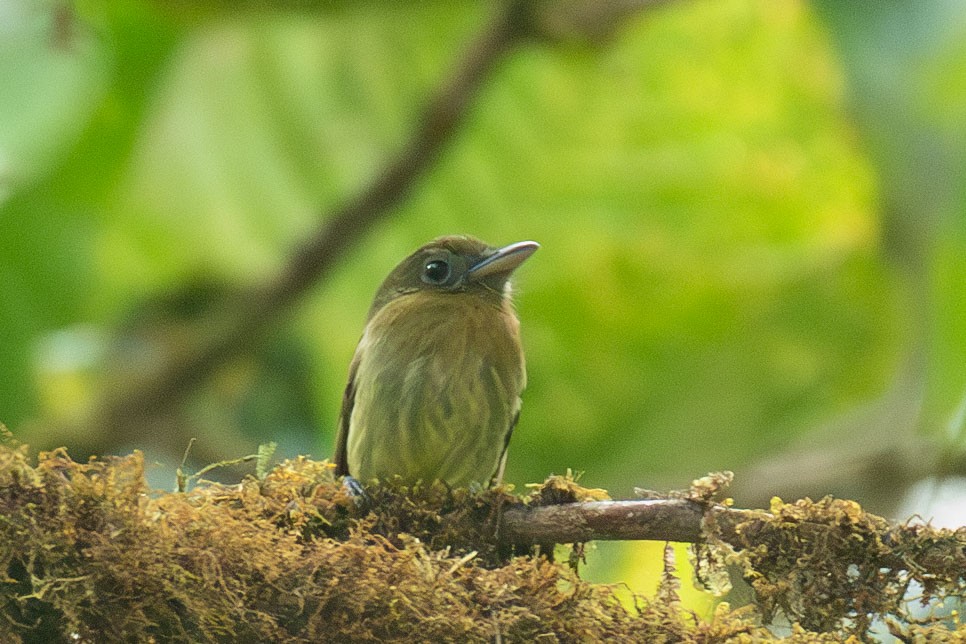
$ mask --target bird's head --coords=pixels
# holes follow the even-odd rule
[[[385,305],[396,298],[418,292],[434,292],[443,295],[457,293],[472,293],[499,302],[504,297],[510,274],[540,247],[534,241],[522,241],[502,247],[492,247],[478,239],[468,236],[444,236],[425,244],[401,262],[387,277],[378,290],[369,313],[370,319]]]

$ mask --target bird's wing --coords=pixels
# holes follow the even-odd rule
[[[339,421],[339,430],[336,442],[335,452],[333,457],[336,467],[335,475],[340,476],[349,475],[347,456],[347,448],[349,427],[355,399],[355,384],[359,361],[357,354],[350,363],[348,382],[344,392]]]
[[[518,401],[517,409],[510,423],[505,436],[503,450],[499,460],[497,470],[491,481],[492,485],[498,485],[502,484],[504,472],[506,464],[508,452],[508,446],[514,429],[518,421],[520,414],[520,406]]]

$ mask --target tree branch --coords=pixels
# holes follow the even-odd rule
[[[966,536],[962,527],[957,530],[937,528],[920,522],[894,523],[865,511],[854,501],[826,497],[818,501],[807,499],[780,505],[773,511],[737,509],[705,500],[677,499],[655,499],[576,502],[557,505],[508,507],[502,513],[499,532],[501,543],[526,545],[575,543],[597,540],[648,540],[693,543],[703,543],[718,539],[740,552],[764,548],[752,556],[775,557],[782,553],[792,561],[799,557],[831,556],[837,548],[840,555],[857,559],[859,550],[865,549],[874,569],[884,568],[945,576],[951,571],[960,579],[966,567]]]
[[[500,533],[506,542],[524,544],[582,542],[596,540],[650,540],[694,543],[704,541],[704,523],[711,517],[727,542],[729,534],[734,535],[734,525],[765,514],[749,510],[739,510],[682,499],[647,499],[643,500],[598,501],[531,507],[533,506],[507,508],[503,513]]]
[[[387,165],[376,179],[354,199],[348,202],[327,219],[327,223],[295,252],[279,278],[266,287],[265,304],[272,309],[283,308],[313,285],[342,258],[346,250],[374,224],[385,218],[409,193],[416,183],[434,163],[454,136],[470,111],[472,102],[501,61],[528,32],[526,2],[514,1],[498,14],[470,45],[454,71],[431,99],[408,143]]]
[[[297,247],[280,273],[253,291],[211,309],[193,344],[160,358],[156,367],[142,374],[137,380],[118,383],[114,391],[109,391],[85,421],[85,427],[100,434],[102,441],[143,425],[144,419],[162,414],[180,402],[184,396],[224,364],[259,340],[307,291],[317,285],[372,228],[390,216],[434,164],[459,131],[483,86],[506,56],[528,37],[550,40],[561,38],[598,38],[603,32],[612,33],[633,11],[658,6],[670,0],[619,0],[598,5],[598,0],[579,0],[568,3],[564,30],[555,19],[555,4],[526,0],[508,0],[469,45],[450,75],[430,98],[407,143],[360,193],[321,219],[325,222],[314,235]]]
[[[280,274],[257,290],[211,314],[210,332],[190,348],[167,358],[155,371],[109,396],[95,417],[101,431],[128,424],[129,420],[160,412],[174,403],[223,364],[259,338],[295,302],[334,268],[349,249],[377,224],[387,218],[433,164],[458,131],[470,111],[474,99],[502,60],[527,33],[526,2],[515,0],[505,6],[481,31],[470,45],[450,76],[429,100],[424,112],[409,140],[367,187],[331,214],[323,217],[325,224],[296,250]]]

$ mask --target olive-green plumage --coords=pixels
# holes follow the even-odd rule
[[[408,482],[441,480],[454,487],[490,484],[494,476],[501,477],[506,447],[520,408],[520,395],[526,383],[524,360],[519,334],[519,324],[510,300],[509,275],[539,247],[535,242],[523,242],[496,249],[467,236],[447,236],[424,245],[398,265],[380,286],[368,315],[366,327],[351,364],[343,404],[335,456],[338,474],[367,480],[398,475]]]

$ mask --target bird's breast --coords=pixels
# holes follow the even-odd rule
[[[388,303],[370,319],[358,348],[355,399],[349,427],[348,458],[350,471],[362,478],[384,478],[397,474],[410,481],[441,479],[452,485],[467,485],[471,482],[486,483],[497,467],[513,417],[519,408],[519,396],[526,382],[517,320],[508,301],[499,306],[468,294],[415,294]]]

